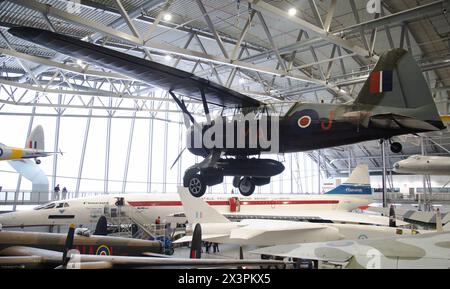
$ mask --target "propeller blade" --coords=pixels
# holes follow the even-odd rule
[[[62,260],[62,265],[64,269],[67,265],[70,259],[71,258],[67,256],[68,252],[73,248],[74,237],[75,227],[74,223],[69,226],[69,229],[66,240],[64,248]]]
[[[202,238],[202,234],[201,225],[198,223],[197,223],[194,230],[192,239],[191,243],[190,258],[193,259],[201,259],[201,254]]]
[[[444,231],[443,226],[442,220],[442,216],[439,208],[437,208],[436,211],[436,231],[440,233],[442,233]]]
[[[389,211],[389,227],[396,227],[396,221],[395,210],[393,205],[391,205]]]
[[[182,155],[186,148],[185,146],[182,151],[181,149],[181,152],[180,152],[170,168],[171,170],[174,166],[178,161]]]

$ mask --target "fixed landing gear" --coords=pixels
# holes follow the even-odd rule
[[[39,165],[40,163],[41,165],[41,160],[39,159],[35,159],[35,163]]]
[[[240,192],[243,196],[249,196],[253,194],[256,186],[254,181],[253,178],[249,177],[244,177],[239,181],[238,188]]]
[[[400,153],[402,150],[402,144],[398,142],[391,142],[390,145],[390,150],[394,153]]]
[[[243,196],[249,196],[253,194],[256,186],[262,186],[270,183],[270,178],[281,173],[284,169],[283,164],[277,161],[268,159],[228,159],[220,158],[220,153],[214,153],[207,158],[201,163],[194,165],[187,169],[183,178],[183,186],[187,188],[193,197],[200,197],[205,194],[207,186],[213,186],[222,183],[224,176],[233,176],[233,186],[238,189]]]
[[[206,184],[203,178],[200,174],[194,174],[189,180],[188,185],[188,189],[192,196],[197,197],[197,198],[202,196],[205,194],[206,190]]]

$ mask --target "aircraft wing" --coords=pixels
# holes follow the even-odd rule
[[[212,241],[217,238],[228,237],[229,237],[229,234],[202,234],[202,240],[211,241]],[[179,239],[178,239],[172,243],[179,243],[190,242],[192,241],[192,237],[191,235],[189,236],[184,236]]]
[[[278,221],[270,220],[260,221],[262,220],[245,220],[241,222],[249,223],[247,224],[249,225],[231,230],[230,239],[236,239],[247,240],[258,237],[263,237],[264,235],[275,234],[281,235],[285,234],[289,232],[302,232],[307,233],[308,231],[325,229],[327,226],[322,224],[318,224],[303,222]]]
[[[27,265],[50,264],[57,264],[61,263],[62,257],[62,253],[54,251],[31,247],[23,246],[11,246],[0,251],[0,265]]]
[[[294,258],[310,260],[329,261],[329,262],[344,263],[349,261],[354,256],[348,248],[345,250],[339,249],[339,245],[345,246],[350,244],[344,243],[347,241],[337,241],[335,242],[327,242],[313,243],[293,245],[280,245],[262,248],[250,251],[251,254],[275,256],[287,258]],[[330,244],[335,244],[336,248],[329,245]]]
[[[357,213],[341,211],[325,210],[286,210],[286,211],[274,213],[270,212],[266,212],[263,214],[258,214],[254,213],[250,214],[240,213],[224,214],[228,219],[266,219],[268,220],[273,219],[285,220],[302,221],[313,221],[317,223],[333,222],[342,223],[370,224],[375,225],[389,226],[389,218],[382,216]],[[403,221],[398,220],[396,225],[401,226],[408,225],[408,223]]]
[[[92,255],[81,255],[75,254],[70,257],[78,262],[78,268],[83,269],[96,269],[116,267],[141,267],[164,266],[191,266],[196,268],[201,267],[209,267],[213,266],[228,267],[247,266],[252,265],[256,266],[269,265],[276,265],[285,264],[287,263],[282,261],[251,259],[244,260],[234,259],[198,259],[176,258],[165,258],[143,257],[118,256]],[[70,269],[70,261],[68,267]]]
[[[436,212],[427,212],[415,210],[411,210],[399,208],[395,208],[395,212],[396,216],[401,218],[407,221],[413,221],[430,224],[436,224]],[[389,213],[389,208],[377,207],[370,207],[365,210],[367,211],[379,213],[386,215],[390,214]],[[445,224],[450,222],[450,213],[441,213],[442,223]]]
[[[124,75],[163,89],[170,91],[198,100],[202,100],[200,89],[204,91],[207,102],[224,107],[257,107],[262,103],[247,96],[225,87],[181,70],[152,61],[150,61],[86,42],[67,36],[45,30],[28,27],[16,27],[8,30],[12,35],[54,50],[58,52],[86,62],[92,64],[112,70]]]

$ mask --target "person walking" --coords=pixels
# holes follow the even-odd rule
[[[219,247],[218,243],[214,242],[213,245],[213,253],[219,253],[220,251],[219,252]]]
[[[208,254],[210,253],[211,242],[205,242],[205,253],[209,253]]]

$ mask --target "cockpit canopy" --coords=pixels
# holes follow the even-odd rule
[[[56,208],[66,208],[70,206],[67,202],[52,202],[34,208],[34,210],[44,210]]]

